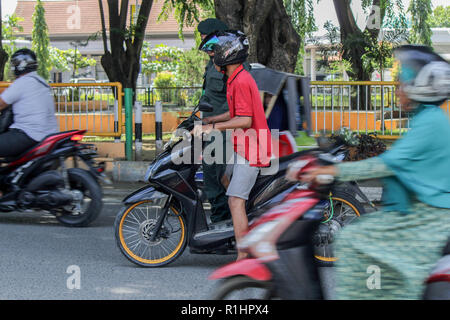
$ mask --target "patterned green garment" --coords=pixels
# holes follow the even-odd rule
[[[411,204],[412,213],[407,214],[395,211],[379,211],[367,214],[347,226],[339,234],[334,245],[337,259],[336,266],[336,294],[334,298],[347,300],[360,299],[420,299],[424,288],[423,283],[431,269],[439,258],[450,231],[450,209],[444,209],[430,206],[413,198]],[[360,180],[387,177],[395,175],[378,156],[362,161],[338,164],[338,179],[342,181]]]

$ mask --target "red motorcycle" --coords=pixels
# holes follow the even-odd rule
[[[209,277],[214,280],[223,279],[224,281],[214,296],[215,299],[242,299],[242,297],[233,297],[232,293],[244,291],[245,299],[268,299],[322,299],[323,295],[315,256],[315,247],[322,237],[320,230],[321,224],[328,222],[336,212],[330,206],[329,196],[332,188],[333,176],[318,176],[321,184],[305,186],[288,194],[280,205],[274,207],[249,226],[249,231],[239,244],[239,248],[249,253],[249,258],[234,262],[219,269]],[[331,163],[317,151],[310,154],[293,163],[286,174],[286,178],[292,180],[298,180],[298,175],[316,166]]]
[[[423,298],[425,300],[450,300],[450,236],[443,251],[442,257],[437,263],[430,274],[425,283],[426,286]]]
[[[56,133],[48,136],[39,143],[19,156],[0,160],[0,190],[2,194],[0,198],[0,212],[33,210],[46,211],[55,215],[57,220],[66,226],[79,227],[87,226],[97,218],[102,208],[102,189],[98,181],[99,180],[109,183],[104,173],[104,163],[97,164],[94,160],[97,154],[94,146],[80,143],[86,130],[74,130],[65,132]],[[68,168],[68,159],[73,159],[73,166]],[[83,162],[85,169],[78,168]]]
[[[315,184],[311,184],[302,190],[296,190],[287,195],[281,203],[270,210],[249,226],[249,230],[239,244],[239,248],[249,253],[249,258],[231,263],[217,270],[209,278],[213,280],[223,280],[213,297],[218,300],[231,299],[235,300],[248,299],[276,299],[299,300],[311,299],[316,300],[324,299],[322,280],[319,274],[317,262],[314,257],[316,245],[323,237],[320,232],[321,226],[332,218],[333,212],[330,208],[328,197],[334,181],[333,176],[318,176]],[[444,252],[444,256],[438,263],[426,282],[426,288],[423,299],[450,299],[450,241]],[[285,177],[295,181],[303,173],[314,167],[332,163],[326,155],[318,152],[313,152],[290,165]]]

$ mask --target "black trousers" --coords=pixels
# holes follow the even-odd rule
[[[38,142],[29,137],[26,133],[19,129],[10,129],[4,133],[0,134],[0,157],[14,157],[19,155],[32,147],[38,143]]]

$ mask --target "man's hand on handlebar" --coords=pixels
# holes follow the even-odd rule
[[[321,167],[315,168],[307,171],[303,173],[299,176],[299,180],[305,183],[309,183],[316,182],[317,176],[322,175],[327,175],[336,176],[338,172],[336,166],[323,166]]]
[[[213,130],[214,129],[212,124],[208,124],[206,125],[195,125],[193,130],[191,132],[195,137],[200,138],[201,138],[203,134],[208,134],[212,132]]]

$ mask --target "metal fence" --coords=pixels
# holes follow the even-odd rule
[[[121,83],[50,83],[55,101],[55,112],[59,125],[61,131],[65,131],[77,129],[83,129],[87,130],[86,135],[95,136],[121,137],[123,129],[123,114],[118,110],[122,110],[123,92]],[[11,83],[0,83],[0,88],[7,88]]]
[[[158,88],[152,87],[138,87],[136,90],[136,100],[142,102],[144,108],[151,110],[153,110],[156,101],[161,101],[163,105],[163,110],[167,111],[172,110],[180,110],[192,108],[193,106],[197,105],[202,93],[202,87],[198,86],[191,87],[162,87]]]
[[[389,81],[382,82],[378,81],[374,82],[370,81],[335,81],[331,82],[315,81],[311,81],[310,98],[312,110],[312,120],[313,132],[317,134],[321,132],[333,133],[344,126],[352,130],[366,133],[371,132],[375,132],[379,135],[387,138],[391,137],[395,138],[407,131],[410,123],[410,115],[400,104],[396,96],[396,90],[397,82]],[[450,102],[448,101],[440,107],[449,114]]]
[[[396,138],[409,128],[410,116],[399,103],[395,93],[397,82],[332,81],[334,82],[312,81],[310,88],[310,98],[312,110],[312,130],[314,134],[335,132],[341,128],[346,127],[352,130],[366,133],[375,132],[387,138]],[[123,107],[123,91],[121,83],[57,83],[51,85],[55,99],[56,114],[59,121],[61,131],[76,129],[87,129],[87,135],[98,136],[119,137],[124,133],[123,126],[124,122]],[[198,103],[202,93],[202,87],[168,87],[164,88],[140,87],[136,89],[136,100],[142,102],[144,112],[152,112],[156,101],[162,101],[164,111],[189,110]],[[450,100],[440,107],[450,115]],[[9,83],[0,83],[0,88],[8,87]]]
[[[59,121],[61,131],[65,131],[75,129],[87,129],[86,135],[98,136],[119,137],[122,135],[122,112],[119,112],[122,108],[123,95],[121,83],[78,83],[76,84],[60,83],[51,84],[55,99],[56,114]]]

